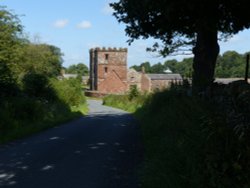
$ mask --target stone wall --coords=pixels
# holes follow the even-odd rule
[[[150,92],[151,90],[151,81],[149,77],[145,74],[143,73],[141,77],[141,91],[144,92]]]
[[[129,69],[127,75],[127,79],[129,87],[128,85],[129,89],[131,87],[129,86],[136,85],[138,90],[141,90],[141,78],[142,74],[133,69]]]
[[[128,90],[127,81],[127,49],[125,48],[95,48],[90,50],[90,85],[91,83],[90,90],[92,90],[97,91],[101,93],[124,93]]]

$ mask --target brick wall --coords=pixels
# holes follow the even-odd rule
[[[138,72],[133,69],[129,69],[127,75],[127,79],[129,87],[128,85],[129,89],[131,85],[136,85],[138,90],[141,90],[141,73]]]
[[[141,79],[141,91],[144,92],[150,92],[151,90],[151,81],[149,77],[145,74],[142,74]]]
[[[90,67],[92,67],[90,73],[91,71],[90,77],[91,81],[90,82],[93,86],[89,89],[98,91],[102,93],[122,93],[126,92],[128,88],[127,83],[127,49],[125,48],[96,48],[90,50]]]
[[[151,88],[152,91],[162,90],[166,88],[170,87],[172,81],[170,80],[152,80],[151,83],[152,83]]]

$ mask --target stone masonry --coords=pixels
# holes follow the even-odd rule
[[[87,95],[99,97],[103,96],[107,94],[123,94],[127,92],[132,86],[137,86],[138,90],[144,92],[152,92],[161,90],[166,88],[170,86],[174,82],[180,82],[183,80],[179,74],[146,74],[143,68],[142,72],[138,72],[133,69],[127,69],[127,48],[94,48],[90,50],[90,77],[89,81],[90,85],[90,90],[84,93],[88,94]]]
[[[119,94],[123,93],[127,91],[127,48],[92,48],[94,49],[90,49],[90,89],[91,91],[100,93],[105,94],[111,94],[109,93]]]

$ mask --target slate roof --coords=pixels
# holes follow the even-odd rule
[[[77,74],[63,74],[63,77],[68,79],[69,78],[76,78],[77,76]],[[89,76],[82,76],[82,79],[85,80],[89,79]]]
[[[216,78],[214,82],[224,84],[228,84],[232,82],[240,80],[244,80],[244,78]]]
[[[182,80],[182,78],[180,74],[145,74],[152,80]]]

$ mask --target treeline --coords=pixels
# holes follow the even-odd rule
[[[20,22],[17,15],[0,6],[0,94],[0,143],[18,137],[40,130],[58,122],[63,121],[76,115],[75,113],[72,113],[73,106],[78,106],[84,103],[85,99],[81,90],[81,84],[77,79],[65,80],[58,80],[57,78],[60,74],[62,67],[63,60],[62,58],[63,54],[59,48],[55,46],[47,44],[34,43],[24,37],[23,27]]]
[[[235,51],[228,51],[218,56],[216,68],[215,73],[215,77],[222,78],[229,78],[244,77],[245,72],[246,60],[246,55],[250,53],[250,52],[247,52],[243,54],[238,53]],[[186,58],[181,61],[178,61],[174,59],[172,60],[168,60],[163,63],[158,63],[151,66],[150,62],[145,62],[140,65],[139,66],[135,65],[129,68],[133,68],[138,71],[141,71],[142,67],[144,67],[146,73],[165,73],[166,69],[172,71],[172,73],[178,73],[185,77],[191,77],[192,75],[192,68],[193,58]]]
[[[87,66],[83,63],[80,63],[71,65],[70,66],[66,68],[67,67],[64,67],[65,73],[70,74],[76,74],[81,76],[85,76],[89,75],[89,70]]]

